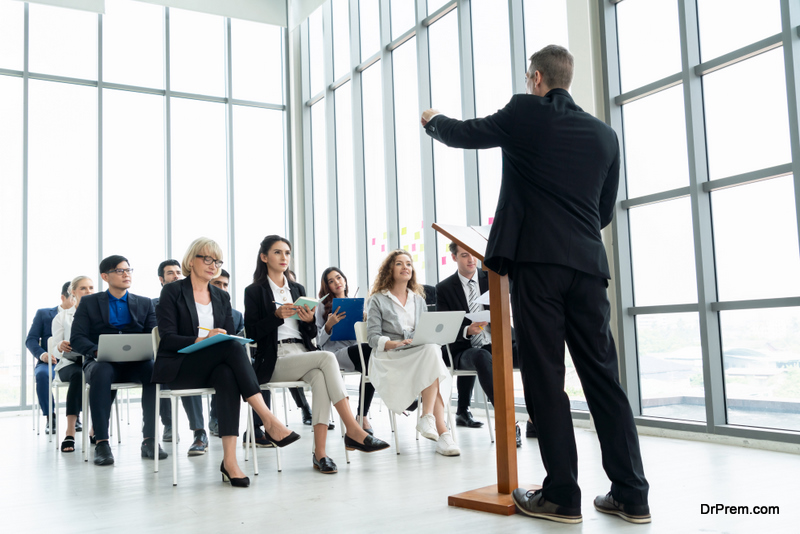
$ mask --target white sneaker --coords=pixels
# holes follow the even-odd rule
[[[436,424],[435,417],[431,414],[427,414],[421,416],[416,426],[417,431],[424,437],[433,441],[437,441],[439,439],[439,435],[436,429]]]
[[[455,442],[450,432],[449,431],[440,435],[437,443],[436,452],[439,454],[446,456],[459,456],[461,452],[459,447]]]

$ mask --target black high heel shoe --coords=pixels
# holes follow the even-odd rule
[[[233,487],[249,487],[250,483],[249,477],[236,478],[232,478],[224,467],[224,460],[220,466],[220,471],[222,475],[222,482],[230,482]]]
[[[282,448],[300,439],[300,435],[292,431],[289,435],[281,440],[276,440],[270,437],[269,438],[275,446]],[[265,435],[269,436],[268,434]]]

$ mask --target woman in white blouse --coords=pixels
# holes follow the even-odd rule
[[[317,347],[321,350],[334,353],[341,370],[362,372],[361,358],[358,345],[355,340],[331,340],[333,327],[346,317],[345,312],[338,309],[332,310],[333,298],[348,298],[349,288],[346,276],[338,267],[330,267],[323,271],[320,284],[319,297],[327,297],[316,307]],[[373,385],[368,382],[364,387],[364,416],[362,420],[362,426],[367,433],[374,434],[368,421],[367,416],[375,390]],[[364,357],[365,364],[368,368],[371,349],[365,342],[361,347]]]
[[[67,422],[66,436],[59,449],[63,452],[73,452],[75,448],[75,440],[76,424],[81,408],[81,398],[82,376],[81,355],[73,353],[69,342],[74,315],[83,296],[94,293],[93,280],[85,276],[79,276],[72,280],[70,287],[70,293],[75,305],[62,311],[52,321],[52,338],[57,352],[56,356],[59,360],[54,371],[62,382],[69,383],[66,402]]]
[[[420,392],[422,397],[422,413],[416,429],[425,437],[437,442],[436,452],[446,456],[460,456],[460,451],[446,425],[443,399],[449,396],[451,377],[441,358],[441,347],[433,343],[410,348],[402,348],[410,343],[421,313],[426,310],[423,287],[417,283],[412,260],[405,250],[395,250],[389,254],[382,264],[372,289],[367,312],[368,339],[373,351],[369,369],[369,377],[380,397],[392,411],[401,412],[414,401]]]

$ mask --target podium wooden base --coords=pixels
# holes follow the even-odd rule
[[[498,493],[498,486],[495,484],[488,486],[450,496],[448,496],[448,506],[460,507],[480,511],[510,516],[516,513],[516,507],[510,494],[504,494]],[[527,484],[520,484],[519,487],[531,490],[541,489],[541,485]]]

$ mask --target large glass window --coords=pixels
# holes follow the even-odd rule
[[[339,266],[348,278],[354,281],[359,279],[360,269],[357,259],[357,248],[364,245],[356,240],[355,196],[353,170],[353,161],[352,96],[351,83],[349,82],[338,88],[335,95],[336,137],[336,162],[339,248]],[[351,297],[356,288],[357,284],[351,287]],[[363,291],[362,296],[367,293],[367,287]]]
[[[457,12],[453,11],[429,27],[428,33],[429,39],[431,96],[432,107],[439,110],[449,117],[461,119],[461,94]],[[464,155],[462,150],[450,148],[436,141],[433,145],[434,155],[434,173],[436,200],[436,221],[447,224],[466,225],[467,221],[465,196]],[[436,255],[440,281],[454,273],[457,268],[448,249],[449,240],[437,232]]]
[[[29,68],[31,72],[97,80],[97,50],[98,32],[97,15],[83,11],[54,7],[38,4],[29,4],[29,30],[30,34],[29,55]]]
[[[416,36],[405,43],[392,53],[395,103],[394,111],[395,119],[395,136],[397,159],[397,193],[400,247],[409,252],[413,260],[418,282],[425,283],[426,277],[426,266],[424,260],[424,233],[425,223],[423,219],[420,150],[419,102],[417,88]]]
[[[391,17],[392,39],[395,39],[410,29],[415,25],[415,2],[406,0],[391,0]]]
[[[509,29],[508,6],[507,2],[494,2],[490,0],[474,0],[470,3],[472,12],[473,52],[473,64],[475,80],[475,108],[478,117],[483,117],[496,112],[507,104],[512,94],[512,82]],[[478,152],[479,173],[481,224],[489,224],[493,221],[501,180],[502,156],[500,148],[486,150]],[[513,73],[524,77],[524,72]]]
[[[363,135],[364,143],[364,165],[366,200],[368,260],[368,281],[372,284],[382,260],[387,253],[386,198],[383,124],[381,82],[381,64],[377,63],[364,71],[362,75]]]
[[[775,34],[781,32],[780,7],[780,0],[762,0],[756,3],[749,0],[698,0],[697,4],[701,54],[704,62]]]
[[[164,97],[125,91],[110,91],[104,91],[103,136],[103,255],[120,254],[128,258],[135,269],[133,292],[152,298],[160,296],[161,287],[157,275],[157,267],[166,257],[165,237],[164,166]],[[173,258],[180,261],[188,243],[184,243]],[[146,210],[147,216],[133,217],[130,210]],[[175,221],[179,226],[190,226],[194,223]],[[96,269],[87,273],[94,279]]]
[[[164,9],[158,6],[126,0],[106,0],[106,13],[103,19],[103,81],[146,87],[164,88],[163,48],[163,27]]]
[[[333,38],[334,42],[333,46],[334,56],[334,80],[348,73],[350,69],[350,23],[349,0],[332,0],[333,20]]]
[[[283,78],[282,73],[283,33],[280,27],[239,20],[231,20],[232,77],[233,95],[236,99],[279,104],[283,102]]]
[[[172,157],[171,161],[172,175],[171,191],[172,207],[172,257],[181,258],[190,244],[198,237],[207,237],[216,241],[228,258],[227,217],[227,186],[225,116],[225,108],[222,104],[185,99],[172,99]]]
[[[23,70],[24,34],[24,2],[8,0],[0,0],[0,68],[19,70]]]
[[[312,97],[324,89],[325,85],[325,76],[323,46],[323,21],[322,10],[324,6],[315,11],[308,19],[308,31],[310,63],[310,91]]]
[[[171,67],[170,84],[173,91],[221,96],[225,95],[224,19],[221,17],[177,9],[170,9],[170,39]]]
[[[335,194],[335,191],[329,191],[328,182],[327,165],[325,100],[315,104],[311,109],[313,198],[314,211],[313,215],[314,225],[314,248],[316,272],[314,274],[314,282],[307,280],[306,286],[310,289],[316,287],[316,280],[320,279],[322,271],[330,265],[330,250],[329,203],[329,194]]]
[[[523,6],[524,12],[526,59],[526,68],[531,55],[545,46],[552,44],[560,45],[569,49],[568,20],[567,13],[567,0],[524,0]]]
[[[381,38],[380,35],[380,11],[379,13],[380,2],[372,0],[358,0],[360,20],[361,52],[361,60],[363,61],[370,57],[379,51]]]

